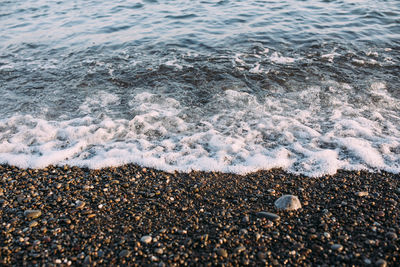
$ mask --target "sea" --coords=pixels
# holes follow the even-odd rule
[[[72,0],[68,1],[44,0],[0,0],[0,163],[25,168],[41,168],[51,165],[69,165],[95,169],[132,163],[171,172],[211,171],[243,174],[280,167],[291,173],[315,177],[333,174],[339,169],[400,173],[400,0],[394,0],[161,0]]]

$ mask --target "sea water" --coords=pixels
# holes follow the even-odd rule
[[[65,164],[93,168],[98,168],[133,163],[169,171],[187,171],[196,170],[246,173],[263,169],[282,168],[290,172],[313,176],[335,173],[338,169],[400,172],[400,2],[396,0],[274,0],[200,1],[178,0],[85,0],[64,1],[30,0],[2,0],[0,4],[0,163],[33,168]]]

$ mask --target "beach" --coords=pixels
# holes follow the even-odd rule
[[[398,208],[400,197],[400,175],[385,172],[339,171],[335,174],[314,178],[294,175],[279,169],[275,169],[242,175],[212,172],[169,173],[129,164],[119,167],[94,170],[68,166],[39,169],[22,169],[6,165],[0,166],[0,219],[0,264],[7,266],[96,266],[244,266],[265,266],[356,265],[395,266],[400,260],[400,212]],[[303,208],[292,211],[278,210],[273,204],[279,197],[286,194],[297,195]]]
[[[6,0],[0,6],[0,266],[324,266],[400,266],[400,6],[398,0],[374,1],[329,0],[177,1],[148,0],[88,1]],[[291,211],[281,207],[285,200],[300,201],[291,203]]]

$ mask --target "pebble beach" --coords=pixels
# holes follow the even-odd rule
[[[119,167],[96,170],[68,166],[39,169],[23,169],[6,165],[0,166],[0,265],[9,266],[234,266],[353,266],[396,266],[400,261],[400,219],[399,215],[400,187],[400,174],[340,171],[336,174],[314,178],[294,175],[279,169],[257,172],[245,175],[210,172],[170,173],[130,164]],[[301,204],[290,210],[278,209],[275,202],[283,195],[292,195],[297,197]]]

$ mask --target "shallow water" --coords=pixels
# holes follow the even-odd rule
[[[294,1],[134,1],[77,1],[57,2],[41,1],[3,1],[0,7],[0,156],[0,162],[25,167],[42,167],[52,164],[66,164],[99,168],[132,162],[169,171],[210,170],[241,173],[277,167],[281,167],[291,172],[315,176],[334,173],[338,169],[364,169],[400,172],[400,44],[400,4],[397,0],[381,1]]]

